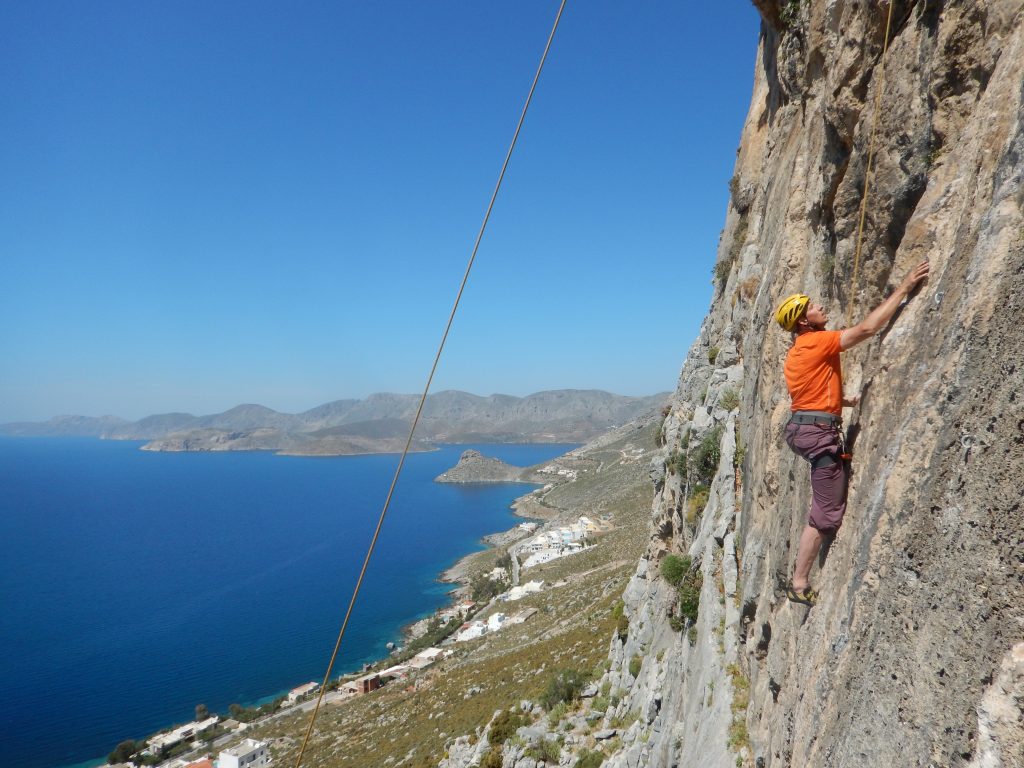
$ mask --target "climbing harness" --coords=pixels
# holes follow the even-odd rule
[[[790,418],[790,422],[799,425],[814,424],[834,428],[838,435],[838,451],[823,453],[809,460],[812,470],[820,467],[831,466],[841,461],[852,461],[853,454],[846,451],[846,442],[842,427],[842,419],[834,414],[822,411],[795,411]]]
[[[295,768],[300,766],[312,732],[348,624],[387,512],[405,462],[452,324],[471,271],[485,230],[522,127],[567,0],[562,0],[560,5],[517,125],[475,242],[420,400],[402,453],[389,489],[340,629],[310,720],[295,763]]]
[[[858,281],[860,259],[861,255],[868,197],[874,157],[874,144],[880,108],[881,97],[885,86],[885,60],[887,55],[893,8],[896,0],[890,0],[883,43],[883,50],[880,62],[879,83],[875,93],[874,108],[872,123],[869,139],[867,162],[864,183],[864,188],[861,201],[853,271],[851,281],[850,301],[848,303],[846,322],[847,328],[851,325]]]
[[[795,424],[816,424],[839,427],[842,422],[842,418],[829,412],[819,411],[795,411],[790,418],[790,421]]]

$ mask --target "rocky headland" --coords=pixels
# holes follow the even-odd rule
[[[444,483],[486,483],[528,481],[523,476],[532,474],[529,470],[509,464],[493,457],[488,457],[476,450],[469,449],[463,452],[457,464],[447,471],[435,478],[435,482]]]

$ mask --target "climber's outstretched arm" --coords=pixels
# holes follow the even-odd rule
[[[901,303],[909,294],[919,282],[928,276],[930,266],[928,261],[924,260],[911,270],[907,274],[896,290],[877,307],[868,314],[866,318],[856,325],[850,328],[842,330],[840,337],[840,349],[844,351],[866,340],[874,335],[887,325]]]

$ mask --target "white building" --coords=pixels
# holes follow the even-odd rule
[[[216,724],[219,719],[216,715],[201,721],[194,721],[178,727],[169,732],[156,735],[147,742],[147,749],[154,754],[158,753],[162,748],[173,746],[184,740],[192,738]]]
[[[507,617],[504,613],[496,612],[487,618],[487,632],[495,632],[499,631],[507,620]]]
[[[264,768],[270,765],[270,756],[265,742],[249,739],[245,739],[239,744],[220,753],[218,761],[218,768]]]
[[[287,695],[287,701],[290,703],[294,703],[304,696],[313,692],[319,688],[319,684],[315,682],[309,682],[291,690]]]
[[[475,621],[465,624],[455,637],[455,642],[463,642],[481,637],[487,632],[487,626],[483,621],[475,620]]]

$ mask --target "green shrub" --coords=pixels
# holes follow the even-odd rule
[[[723,433],[723,426],[719,424],[705,435],[697,449],[691,455],[689,466],[691,471],[691,479],[699,484],[706,485],[710,484],[717,470],[721,455],[720,445]]]
[[[637,678],[642,668],[642,657],[635,655],[631,659],[629,665],[629,673],[633,678]]]
[[[604,754],[598,751],[592,751],[584,749],[580,754],[574,765],[574,768],[599,768],[604,762],[605,758]]]
[[[696,523],[697,518],[703,511],[707,504],[709,497],[709,490],[707,486],[702,484],[697,484],[691,491],[687,503],[687,507],[686,522],[692,526]]]
[[[550,727],[554,728],[565,716],[568,710],[568,705],[563,702],[555,706],[550,712],[548,716],[548,720]]]
[[[740,399],[738,394],[735,389],[730,388],[724,391],[721,395],[719,402],[720,406],[727,411],[732,411],[738,408],[740,403]]]
[[[661,561],[660,570],[661,575],[671,586],[678,586],[681,582],[685,573],[691,568],[692,563],[689,557],[682,557],[673,554],[669,554]]]
[[[503,762],[501,747],[493,747],[482,757],[480,764],[480,768],[502,768]]]
[[[544,761],[546,764],[557,765],[560,758],[561,752],[560,746],[557,741],[545,738],[542,738],[538,745],[526,749],[523,756]]]
[[[144,747],[144,742],[137,742],[131,739],[127,739],[119,743],[115,749],[108,755],[108,760],[109,764],[125,763],[139,750]]]
[[[702,582],[702,574],[698,571],[691,571],[686,576],[679,587],[680,616],[692,624],[696,621],[698,615]]]
[[[708,349],[708,359],[709,363],[713,365],[720,351],[718,347],[713,346]]]
[[[612,615],[616,620],[616,634],[620,640],[624,641],[628,635],[629,623],[628,617],[624,615],[624,603],[620,600],[615,605],[612,610]]]
[[[495,717],[491,725],[488,737],[489,743],[496,746],[503,744],[516,733],[517,729],[530,723],[529,718],[519,710],[505,710]]]
[[[473,601],[479,603],[486,603],[492,598],[504,591],[504,586],[500,581],[492,580],[485,574],[478,574],[471,582],[471,596]]]
[[[540,697],[540,702],[543,707],[550,712],[554,707],[563,702],[567,703],[577,700],[588,680],[587,675],[579,670],[568,669],[557,672],[553,677],[549,679],[547,687]]]
[[[790,29],[798,20],[802,3],[802,0],[785,0],[779,11],[779,19],[783,29]]]
[[[682,619],[677,616],[673,615],[669,617],[669,623],[672,630],[676,632],[681,632],[685,625]]]

